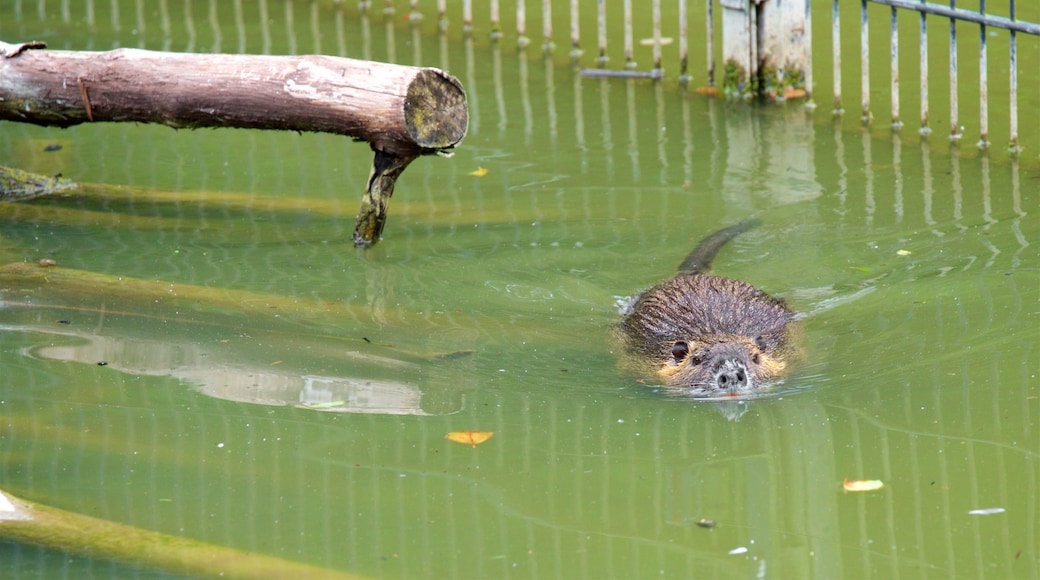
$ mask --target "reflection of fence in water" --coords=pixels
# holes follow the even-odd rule
[[[710,420],[703,411],[663,404],[652,414],[626,400],[602,405],[591,415],[584,400],[554,400],[533,410],[523,395],[507,393],[480,397],[481,403],[509,411],[494,418],[469,409],[452,419],[357,415],[342,421],[315,420],[219,401],[201,413],[184,412],[185,398],[175,389],[153,389],[121,404],[38,399],[32,416],[42,423],[33,427],[13,419],[4,426],[9,440],[20,442],[29,428],[36,434],[6,465],[55,465],[54,477],[34,483],[34,497],[59,498],[68,509],[259,552],[292,552],[298,558],[356,571],[362,561],[412,573],[431,567],[456,571],[440,577],[505,577],[513,562],[500,560],[501,551],[536,552],[542,575],[591,578],[627,576],[635,562],[672,571],[683,564],[691,577],[710,569],[731,570],[724,553],[750,538],[751,569],[764,560],[778,577],[804,577],[795,573],[810,568],[820,577],[836,578],[854,570],[890,570],[889,577],[936,574],[976,577],[977,566],[986,561],[995,577],[1033,577],[1038,571],[1035,547],[1037,513],[1006,514],[1009,522],[1020,522],[1019,533],[982,535],[983,527],[964,526],[968,509],[1012,505],[1017,481],[993,490],[993,469],[1035,474],[1036,450],[990,438],[972,429],[972,414],[1029,414],[1026,408],[1001,408],[997,398],[966,389],[940,403],[935,391],[907,388],[905,416],[874,417],[858,409],[860,400],[843,407],[823,405],[803,397],[798,404],[760,406],[751,401],[756,427]],[[79,458],[105,454],[104,470],[132,489],[97,495],[93,485],[77,485]],[[841,478],[874,475],[899,491],[860,496],[841,494]],[[446,433],[468,423],[497,434],[477,450],[443,440]],[[937,425],[963,424],[965,430],[919,427],[922,412]],[[974,548],[953,550],[955,536],[975,536]],[[976,489],[969,505],[963,493],[948,493],[947,485]],[[529,485],[521,490],[506,481],[522,473]],[[696,526],[701,517],[718,521],[715,531]],[[913,513],[912,525],[895,525],[904,513]],[[409,555],[380,562],[381,555],[404,552]],[[838,438],[848,439],[849,454],[842,454]],[[104,430],[82,430],[100,420]],[[603,554],[617,553],[618,561],[603,560]],[[262,532],[275,522],[277,535]]]

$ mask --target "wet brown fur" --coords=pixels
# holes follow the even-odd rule
[[[745,282],[709,274],[712,258],[726,242],[756,225],[757,221],[749,220],[721,230],[704,239],[682,264],[678,275],[640,295],[619,325],[617,335],[628,357],[625,366],[642,374],[653,374],[665,384],[695,395],[742,394],[758,390],[784,375],[794,352],[792,330],[793,313],[782,299],[775,298]]]

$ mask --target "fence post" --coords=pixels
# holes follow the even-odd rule
[[[758,21],[759,59],[760,95],[771,98],[800,97],[807,91],[806,82],[811,61],[811,42],[809,24],[807,20],[809,0],[759,0],[760,8]]]
[[[725,95],[749,98],[757,95],[758,62],[755,54],[757,42],[754,21],[757,9],[754,0],[720,0],[722,11],[723,64],[724,68],[722,84]]]
[[[723,88],[725,94],[747,98],[756,97],[781,98],[806,96],[806,84],[811,58],[810,30],[807,18],[809,0],[718,0],[722,8],[724,77]]]

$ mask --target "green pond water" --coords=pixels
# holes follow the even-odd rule
[[[272,4],[271,22],[293,17],[299,37],[235,24],[235,13],[178,15],[162,34],[162,18],[135,23],[131,7],[115,17],[98,4],[92,26],[57,4],[0,6],[0,38],[10,42],[36,38],[70,50],[138,46],[155,49],[341,53],[333,31],[342,26],[347,55],[445,67],[467,86],[470,133],[452,157],[414,161],[398,183],[383,241],[368,252],[352,249],[349,236],[372,158],[367,146],[335,136],[234,130],[177,131],[155,126],[96,124],[63,130],[0,122],[0,164],[88,184],[64,195],[0,207],[0,489],[24,499],[115,522],[373,578],[752,578],[1039,578],[1040,564],[1040,172],[1035,147],[1013,162],[1001,147],[988,154],[876,125],[869,127],[791,102],[766,108],[711,99],[663,82],[586,79],[535,51],[437,36],[432,20],[415,29],[398,17],[363,20],[320,4]],[[724,247],[715,270],[784,297],[801,314],[805,362],[766,395],[745,401],[700,401],[673,395],[619,373],[609,337],[619,300],[668,277],[700,238],[752,215],[763,224]],[[162,577],[162,571],[0,539],[0,577]],[[495,433],[476,448],[446,440],[447,433],[472,430]],[[1038,143],[1036,106],[1020,111],[1024,144]],[[1036,67],[1022,73],[1027,103],[1039,100]],[[882,480],[876,492],[844,492],[844,480]],[[315,21],[331,30],[321,43],[305,35]],[[255,6],[245,7],[246,22],[259,22]]]

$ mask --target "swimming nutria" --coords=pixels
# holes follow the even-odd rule
[[[746,394],[757,390],[783,375],[793,351],[790,325],[795,316],[782,299],[774,298],[745,282],[709,274],[712,260],[723,245],[738,235],[758,225],[758,220],[744,221],[716,232],[704,239],[684,260],[673,278],[642,293],[623,313],[625,317],[618,326],[618,338],[630,357],[626,365],[643,374],[655,374],[667,385],[697,396]]]

